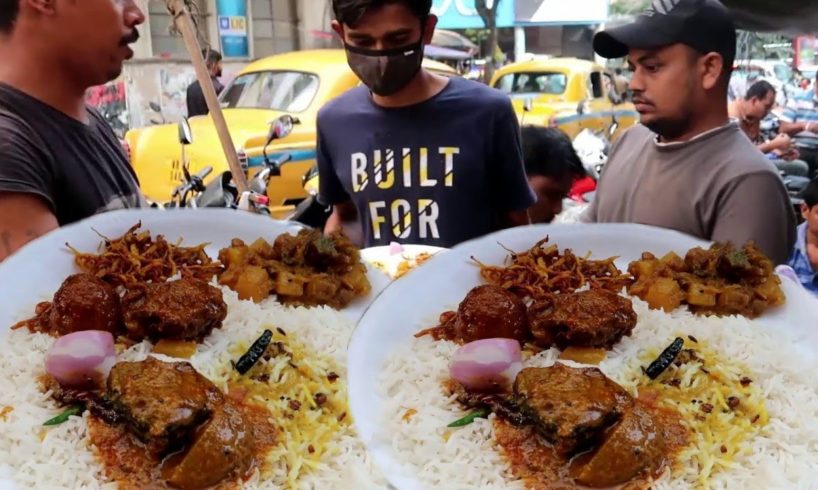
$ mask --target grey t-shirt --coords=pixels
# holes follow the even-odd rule
[[[355,204],[363,230],[365,246],[385,245],[392,241],[448,247],[496,230],[498,217],[507,212],[525,210],[536,201],[528,184],[522,161],[519,124],[508,97],[479,83],[453,78],[440,93],[427,101],[409,107],[390,109],[376,105],[366,87],[356,88],[333,100],[319,112],[317,123],[318,143],[317,159],[320,173],[320,199],[328,205],[351,201]]]
[[[749,140],[733,121],[727,125],[700,135],[685,143],[658,144],[655,134],[640,124],[626,132],[613,148],[605,168],[594,201],[581,219],[585,222],[614,223],[637,223],[668,228],[708,240],[734,243],[740,247],[752,239],[766,255],[779,264],[786,261],[794,243],[796,227],[794,213],[786,190],[774,166]]]
[[[0,84],[0,192],[28,193],[39,196],[50,206],[60,225],[68,224],[103,211],[124,208],[139,207],[145,204],[135,175],[116,136],[103,118],[94,109],[88,108],[90,124],[84,124],[42,102],[7,85]]]

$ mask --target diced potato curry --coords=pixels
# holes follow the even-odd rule
[[[368,294],[371,288],[358,249],[350,240],[340,233],[324,235],[319,230],[301,230],[298,235],[282,234],[271,244],[261,238],[249,245],[238,239],[233,240],[231,246],[220,251],[219,258],[226,270],[219,276],[219,283],[227,286],[237,292],[240,299],[251,299],[257,303],[274,294],[283,302],[307,305],[328,305],[334,308],[342,308],[358,297]]]
[[[683,258],[672,252],[659,259],[647,252],[642,255],[642,259],[631,263],[628,270],[636,280],[628,289],[629,294],[636,296],[647,302],[652,309],[673,310],[686,303],[694,313],[705,315],[741,315],[752,318],[759,316],[769,308],[782,305],[785,299],[778,276],[774,272],[773,263],[767,258],[751,243],[739,250],[729,244],[716,243],[708,250],[697,248],[691,249]]]

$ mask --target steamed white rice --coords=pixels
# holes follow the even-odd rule
[[[46,394],[41,393],[35,379],[44,372],[45,355],[54,338],[43,334],[32,334],[22,329],[10,332],[0,347],[0,414],[4,407],[12,407],[11,411],[0,418],[0,486],[3,478],[13,480],[18,488],[114,489],[117,485],[105,482],[103,470],[89,446],[86,420],[73,416],[68,422],[47,430],[41,424],[61,411]],[[229,311],[223,327],[214,331],[190,361],[198,371],[225,390],[228,349],[237,344],[247,344],[255,340],[263,329],[271,326],[283,328],[290,337],[341,367],[341,381],[345,382],[346,346],[355,325],[340,313],[329,308],[305,308],[283,307],[272,298],[258,305],[248,301],[239,301],[235,293],[222,287]],[[350,425],[336,438],[337,454],[323,461],[319,467],[299,480],[298,489],[354,489],[385,488],[386,484]],[[244,488],[283,488],[287,480],[285,464],[274,465],[272,474],[263,480],[257,475],[245,484]],[[147,356],[151,345],[142,342],[118,356],[118,360],[140,360]]]
[[[685,309],[671,314],[650,310],[644,302],[633,298],[639,321],[632,335],[616,345],[599,368],[613,379],[626,384],[626,376],[633,368],[634,362],[649,350],[662,349],[678,334],[692,335],[729,360],[736,361],[750,369],[748,375],[765,396],[770,420],[758,436],[746,441],[749,451],[735,460],[730,468],[711,477],[708,486],[714,489],[818,489],[818,385],[816,364],[803,359],[787,347],[791,343],[779,332],[769,331],[757,323],[738,317],[718,319],[694,316]],[[426,488],[469,489],[524,488],[523,483],[512,476],[492,437],[492,421],[480,418],[465,428],[447,429],[446,425],[463,416],[464,410],[441,390],[441,382],[448,378],[449,361],[459,345],[445,341],[435,341],[427,336],[413,341],[396,353],[381,376],[379,389],[384,400],[382,429],[377,438],[392,445],[406,473],[416,475]],[[695,462],[682,460],[682,470],[666,475],[652,486],[655,490],[695,488],[698,472]],[[558,352],[553,348],[527,361],[525,366],[547,366],[557,360]]]

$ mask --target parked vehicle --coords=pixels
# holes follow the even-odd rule
[[[271,121],[285,114],[297,117],[301,123],[287,136],[277,140],[268,149],[268,158],[276,159],[287,153],[290,159],[277,175],[270,174],[267,196],[273,217],[283,218],[293,212],[297,204],[307,197],[302,185],[302,177],[315,163],[315,118],[323,104],[361,83],[349,67],[343,49],[292,52],[273,56],[248,64],[224,90],[219,97],[233,142],[240,154],[246,155],[248,162],[247,178],[251,179],[266,167],[264,150]],[[153,202],[166,203],[183,178],[176,123],[131,130],[126,136],[131,152],[132,164],[140,180],[144,194]],[[189,171],[193,176],[208,166],[213,168],[210,180],[223,175],[228,166],[212,120],[209,116],[198,116],[189,119],[193,142],[186,147]],[[423,67],[448,76],[459,76],[450,66],[425,59]]]
[[[625,129],[638,122],[638,115],[633,105],[617,92],[613,74],[598,64],[589,61],[571,58],[536,58],[531,60],[508,65],[498,70],[492,79],[491,86],[504,92],[510,96],[521,123],[557,127],[562,130],[573,139],[584,129],[607,132],[614,122],[618,122],[617,129]]]

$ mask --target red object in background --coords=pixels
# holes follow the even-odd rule
[[[120,138],[119,140],[123,150],[127,158],[129,163],[131,162],[131,151],[129,143],[125,140]]]
[[[575,181],[569,193],[569,198],[577,202],[585,203],[584,194],[591,192],[596,190],[597,184],[593,178],[586,176]]]

